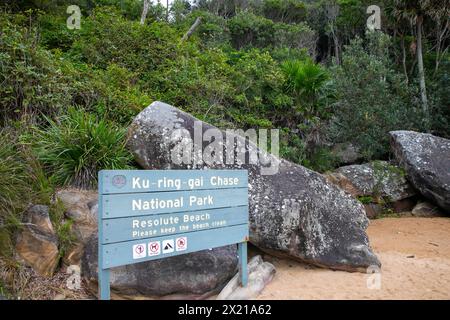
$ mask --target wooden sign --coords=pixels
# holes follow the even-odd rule
[[[99,235],[98,263],[100,299],[110,299],[110,268],[183,254],[237,243],[240,263],[240,270],[242,285],[247,285],[248,200],[248,181],[246,170],[101,170],[99,174],[99,212],[98,217]]]

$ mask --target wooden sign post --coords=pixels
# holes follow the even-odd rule
[[[247,286],[248,200],[248,183],[247,170],[103,170],[99,172],[98,187],[99,196],[98,223],[98,279],[100,300],[110,300],[110,268],[168,257],[238,243],[238,248],[241,282],[243,286]]]

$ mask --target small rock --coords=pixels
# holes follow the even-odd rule
[[[32,267],[35,271],[44,276],[51,276],[58,265],[59,259],[58,242],[49,215],[49,210],[47,206],[35,205],[30,208],[24,215],[23,221],[24,225],[17,235],[15,248],[18,255],[26,264]]]
[[[412,215],[418,217],[435,217],[444,216],[444,215],[438,207],[428,202],[419,202],[412,210]]]
[[[340,164],[352,164],[362,159],[363,158],[359,148],[351,143],[339,143],[335,145],[334,145],[332,149],[332,152],[338,160]]]
[[[66,296],[62,294],[58,294],[52,299],[55,300],[65,300],[66,298]]]
[[[240,284],[240,276],[238,272],[224,288],[218,296],[216,300],[247,300],[256,298],[261,293],[265,287],[273,278],[276,271],[274,266],[267,262],[263,262],[262,258],[259,255],[252,258],[248,264],[248,283],[246,287],[242,287]]]
[[[383,208],[381,205],[374,203],[370,203],[368,204],[364,204],[364,209],[365,207],[366,214],[369,219],[374,219],[383,212]]]

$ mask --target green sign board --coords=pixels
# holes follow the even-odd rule
[[[245,286],[247,282],[248,201],[247,170],[101,170],[99,174],[99,212],[98,216],[99,240],[98,270],[99,274],[99,294],[101,299],[110,299],[110,268],[183,254],[237,243],[240,262],[241,282]]]

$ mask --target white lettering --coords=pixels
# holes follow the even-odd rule
[[[189,206],[197,205],[198,206],[213,205],[213,197],[210,195],[204,197],[190,196],[189,199]]]
[[[184,204],[184,197],[179,197],[181,198],[163,200],[157,198],[153,198],[149,200],[133,199],[132,202],[132,210],[134,211],[147,210],[152,210],[168,208],[182,208]]]

